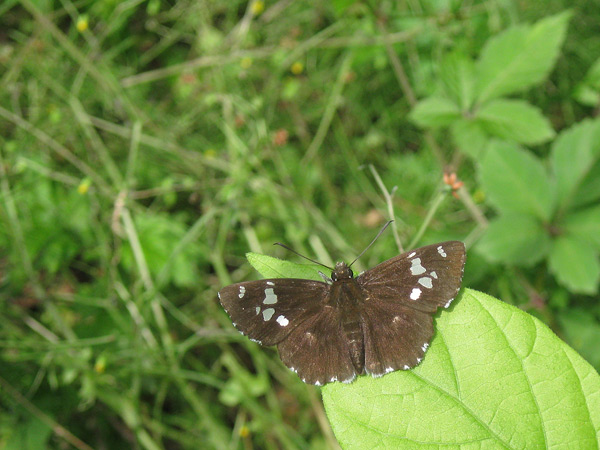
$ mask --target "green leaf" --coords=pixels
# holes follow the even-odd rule
[[[490,102],[481,107],[476,114],[477,119],[480,121],[489,134],[508,139],[524,144],[539,144],[545,142],[553,137],[555,133],[549,121],[541,113],[539,109],[534,107],[525,101],[517,100],[510,100],[498,99]]]
[[[549,258],[549,268],[559,282],[573,292],[591,295],[597,293],[600,279],[600,265],[597,252],[590,246],[576,238],[571,236],[561,236],[553,242]]]
[[[460,110],[466,111],[472,106],[474,99],[475,84],[474,73],[474,64],[472,60],[459,51],[454,51],[443,59],[440,64],[439,75],[442,85],[446,94],[458,105]]]
[[[600,434],[600,378],[593,368],[540,321],[519,309],[476,291],[465,289],[451,311],[444,311],[436,321],[436,334],[422,364],[412,370],[395,372],[378,379],[365,376],[350,384],[330,383],[321,390],[328,417],[338,440],[344,449],[386,448],[403,449],[493,449],[596,448]]]
[[[564,208],[570,207],[582,191],[581,188],[585,181],[600,158],[600,120],[586,120],[562,132],[553,143],[551,157],[552,165],[557,185],[557,198],[559,205]]]
[[[575,195],[572,199],[569,206],[573,208],[584,206],[589,206],[592,204],[597,204],[600,199],[600,160],[599,158],[589,171],[588,175],[583,180]]]
[[[592,314],[587,310],[580,308],[571,308],[558,315],[558,319],[567,340],[588,361],[597,368],[600,367],[600,348],[598,344],[600,341],[600,324]]]
[[[481,124],[469,119],[461,119],[452,124],[451,128],[452,138],[457,148],[462,152],[477,160],[483,153],[489,141],[489,136],[483,128]]]
[[[576,100],[585,105],[593,107],[597,106],[600,102],[600,59],[598,59],[592,66],[587,73],[583,81],[576,87],[573,95]]]
[[[457,105],[450,100],[437,97],[431,97],[419,102],[412,111],[409,118],[416,124],[424,128],[432,128],[446,126],[457,120],[461,117],[460,111]]]
[[[261,254],[250,252],[245,256],[250,264],[265,278],[294,278],[311,279],[323,282],[323,278],[319,275],[319,271],[323,271],[323,267],[313,264],[298,264]]]
[[[552,69],[557,58],[566,33],[567,23],[571,14],[564,12],[544,19],[531,26],[515,26],[492,38],[487,42],[483,50],[477,66],[478,72],[476,76],[478,81],[478,103],[484,103],[494,98],[524,90],[544,80]]]
[[[564,220],[564,222],[561,227],[566,234],[571,235],[584,242],[588,242],[595,246],[596,250],[600,252],[600,206],[597,206],[569,214]]]
[[[519,266],[531,266],[543,259],[549,249],[550,237],[543,227],[539,220],[532,216],[515,214],[505,214],[491,221],[485,234],[476,247],[477,251],[490,262],[513,264]]]
[[[573,96],[578,102],[584,105],[588,106],[593,107],[597,106],[600,102],[600,92],[592,87],[585,84],[580,84],[574,89]]]
[[[504,212],[514,212],[532,214],[546,222],[552,214],[554,203],[553,187],[542,163],[530,153],[515,145],[497,141],[493,141],[488,148],[481,167],[481,182],[491,201],[497,208]]]

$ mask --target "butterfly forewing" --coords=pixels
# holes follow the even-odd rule
[[[302,279],[285,279],[269,279],[239,283],[228,286],[219,291],[219,298],[222,305],[230,316],[237,329],[250,338],[264,345],[276,345],[288,336],[292,330],[309,317],[319,314],[328,295],[329,287],[326,283]]]
[[[448,241],[419,248],[386,261],[363,273],[356,279],[361,288],[367,292],[371,298],[381,301],[399,302],[414,309],[429,312],[435,312],[438,307],[448,307],[460,289],[466,255],[464,244],[459,241]]]

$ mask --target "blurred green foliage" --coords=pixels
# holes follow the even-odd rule
[[[336,448],[316,389],[305,385],[279,363],[274,351],[260,347],[237,334],[215,297],[222,285],[258,276],[243,259],[248,251],[295,259],[271,243],[280,241],[325,263],[352,259],[367,245],[393,208],[398,239],[407,247],[447,239],[464,239],[470,250],[463,284],[489,293],[537,315],[598,368],[600,349],[594,344],[599,328],[598,282],[600,163],[598,120],[600,36],[597,32],[598,4],[582,1],[462,1],[373,2],[338,0],[328,3],[277,1],[260,2],[8,0],[0,8],[0,448],[109,448],[284,448]],[[394,233],[389,232],[356,264],[366,268],[398,253]],[[444,171],[455,172],[466,185],[452,197],[442,179]],[[388,204],[378,182],[394,194]]]

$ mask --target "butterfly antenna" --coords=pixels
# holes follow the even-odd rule
[[[383,226],[376,236],[372,241],[355,259],[348,267],[350,267],[368,250],[376,241],[385,230],[393,221],[394,220],[390,220]]]
[[[309,258],[301,254],[289,247],[284,244],[277,242],[272,245],[278,245],[286,249],[311,262],[326,268],[332,271],[335,270],[319,262]]]

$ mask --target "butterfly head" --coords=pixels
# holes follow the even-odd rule
[[[339,262],[335,264],[335,268],[331,276],[332,281],[336,281],[346,279],[353,279],[353,272],[345,262]]]

